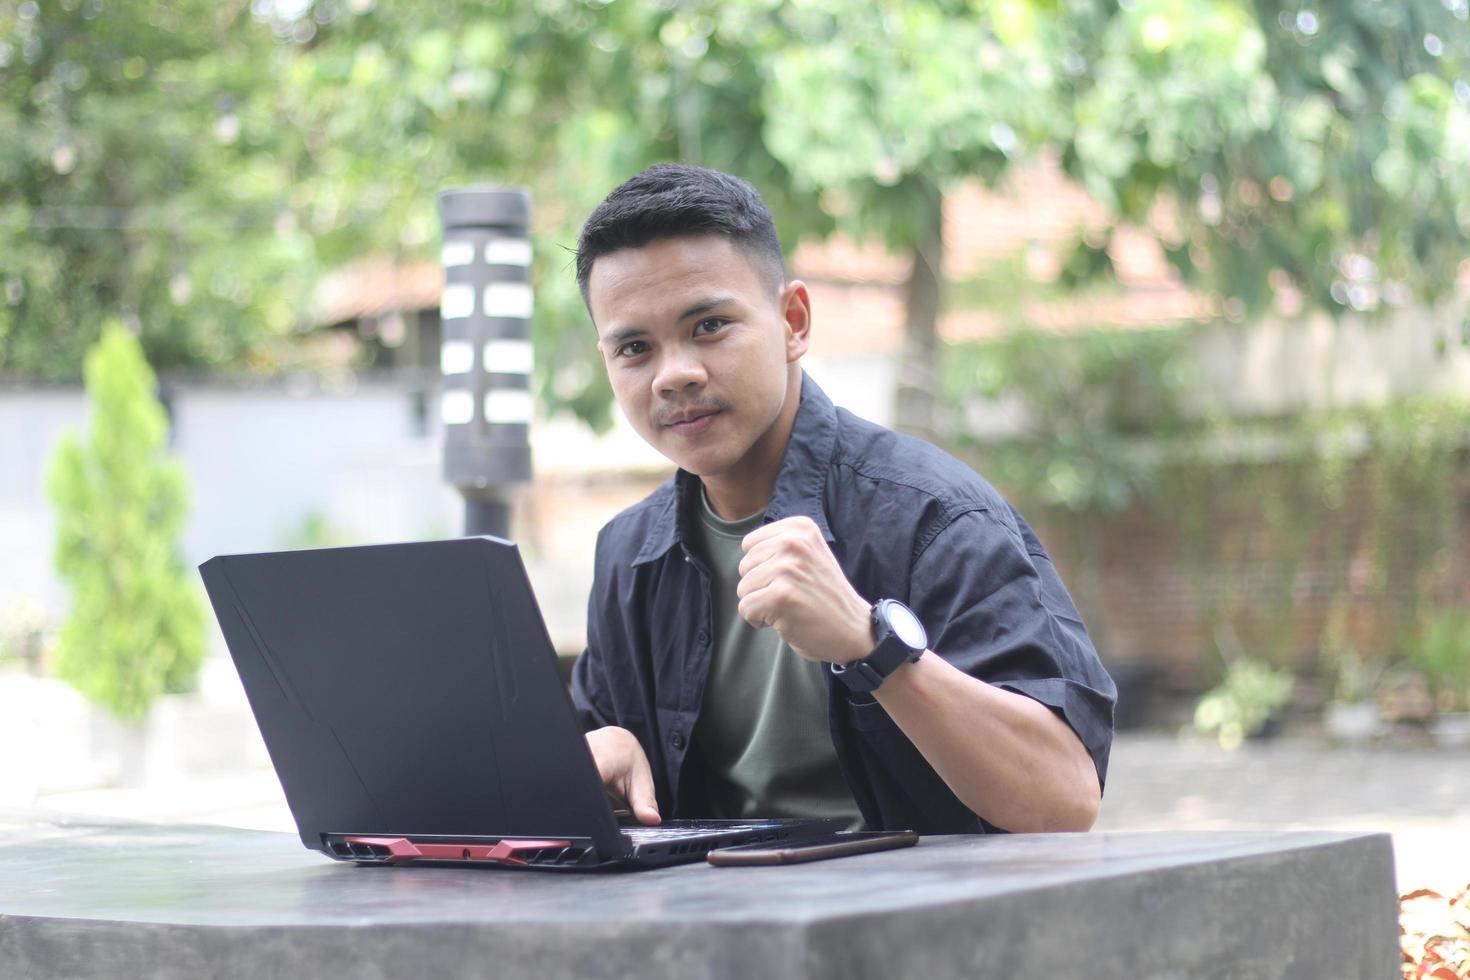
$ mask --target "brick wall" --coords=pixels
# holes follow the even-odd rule
[[[1106,662],[1113,668],[1146,668],[1173,691],[1194,691],[1213,681],[1220,666],[1217,644],[1238,644],[1239,650],[1309,674],[1318,669],[1323,630],[1335,598],[1345,606],[1348,635],[1365,655],[1391,655],[1417,604],[1470,602],[1470,463],[1462,459],[1453,472],[1449,507],[1383,506],[1365,465],[1351,468],[1336,506],[1312,505],[1309,494],[1301,494],[1290,507],[1251,494],[1263,475],[1257,466],[1223,466],[1191,491],[1204,497],[1181,507],[1177,494],[1109,517],[1061,518],[1028,514],[1074,596]]]

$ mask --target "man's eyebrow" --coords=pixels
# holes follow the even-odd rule
[[[600,340],[602,344],[612,347],[616,347],[632,339],[644,336],[649,332],[644,328],[639,326],[630,326],[611,331]]]
[[[718,295],[703,299],[684,310],[677,318],[680,321],[706,313],[736,301],[736,297],[728,295]]]

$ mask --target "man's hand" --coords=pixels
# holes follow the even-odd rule
[[[742,539],[745,554],[739,566],[740,580],[737,590],[739,615],[756,628],[773,627],[787,644],[804,659],[843,664],[866,657],[872,650],[870,605],[851,587],[815,522],[806,517],[792,517],[760,527]]]
[[[587,733],[585,737],[596,764],[605,789],[627,805],[639,822],[646,825],[658,825],[661,821],[656,800],[650,765],[643,749],[636,736],[626,729],[614,726],[607,726]]]

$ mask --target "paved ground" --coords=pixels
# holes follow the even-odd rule
[[[1346,748],[1293,738],[1247,745],[1231,753],[1205,742],[1181,740],[1170,735],[1124,734],[1115,743],[1099,830],[1120,831],[1175,829],[1361,829],[1393,832],[1401,892],[1424,886],[1457,890],[1470,884],[1470,751],[1423,748]],[[77,792],[44,796],[36,803],[45,809],[166,821],[204,822],[271,830],[294,830],[272,771],[139,789]]]
[[[1307,740],[1281,739],[1224,751],[1212,743],[1180,739],[1167,735],[1123,735],[1115,743],[1099,830],[1222,829],[1347,829],[1380,830],[1393,832],[1401,892],[1420,887],[1460,890],[1470,884],[1470,751],[1414,747],[1340,747]]]

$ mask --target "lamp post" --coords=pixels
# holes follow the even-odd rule
[[[445,281],[441,304],[441,417],[444,424],[444,476],[465,498],[465,534],[509,537],[511,499],[516,488],[531,482],[529,427],[534,402],[530,388],[533,359],[531,328],[533,297],[530,281],[530,192],[517,188],[480,186],[446,190],[437,197],[443,233],[441,257]]]

